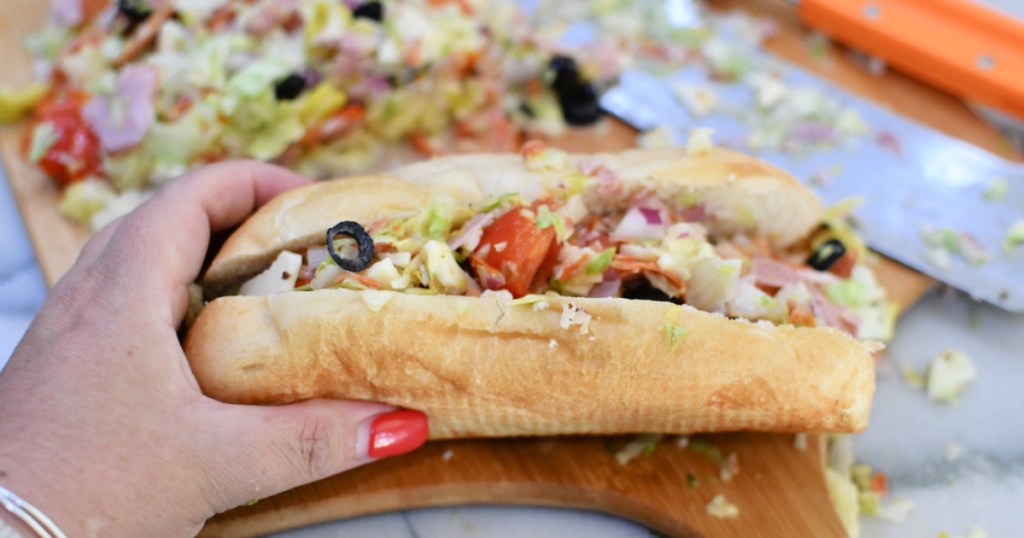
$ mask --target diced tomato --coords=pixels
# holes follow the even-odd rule
[[[110,0],[81,0],[81,9],[83,22],[87,22],[91,20],[101,12],[106,9],[110,2]]]
[[[793,325],[799,327],[816,327],[816,322],[815,318],[810,310],[801,307],[791,300],[788,304],[788,322]]]
[[[829,269],[830,272],[842,278],[849,278],[855,265],[856,265],[858,256],[856,250],[848,249]]]
[[[887,484],[887,474],[880,472],[878,472],[871,477],[870,487],[875,492],[883,496],[886,494],[888,489]]]
[[[548,251],[544,259],[535,274],[531,288],[536,290],[545,286],[550,278],[553,274],[554,270],[558,263],[561,249],[561,245],[554,241]]]
[[[36,164],[62,187],[97,173],[101,166],[100,142],[97,136],[80,114],[84,100],[79,96],[72,95],[46,104],[37,109],[37,120],[27,132],[28,139],[24,149],[28,152],[32,134],[39,125],[48,124],[52,129],[53,141]]]
[[[510,291],[514,297],[520,297],[528,293],[535,276],[548,254],[555,239],[555,227],[539,228],[535,221],[535,212],[525,208],[513,208],[497,218],[494,222],[484,229],[479,246],[475,252],[476,257],[488,266],[497,270],[504,276],[505,282],[501,288]]]

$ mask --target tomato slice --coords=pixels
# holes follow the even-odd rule
[[[515,297],[520,297],[528,293],[534,278],[555,240],[555,231],[553,227],[539,228],[535,222],[536,216],[535,212],[527,208],[520,207],[511,209],[499,217],[483,231],[480,243],[474,254],[486,267],[477,262],[477,272],[479,276],[482,269],[493,268],[501,273],[505,281],[499,288],[508,290]],[[486,285],[487,280],[481,279]]]
[[[40,112],[39,119],[29,133],[39,126],[47,125],[51,132],[52,140],[45,152],[38,160],[37,165],[60,185],[64,186],[98,173],[102,164],[99,139],[81,115],[82,99],[71,96],[46,105]]]
[[[546,289],[548,281],[553,274],[559,260],[559,257],[562,246],[555,241],[552,244],[534,276],[531,287],[533,290]]]
[[[849,249],[829,268],[829,272],[830,272],[842,278],[850,278],[853,269],[857,262],[857,251]]]

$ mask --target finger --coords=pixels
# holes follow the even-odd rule
[[[164,314],[172,324],[177,324],[185,312],[180,306],[186,304],[186,286],[195,280],[204,260],[211,232],[229,227],[241,221],[255,209],[283,191],[307,184],[308,180],[282,168],[253,161],[218,163],[198,170],[175,181],[127,217],[113,233],[108,244],[111,255],[107,258],[116,269],[126,274],[122,281],[146,295],[147,303],[160,307],[169,306]]]
[[[231,452],[222,458],[210,458],[220,466],[209,471],[207,476],[215,482],[209,490],[221,492],[222,497],[211,501],[215,510],[226,510],[256,498],[262,498],[330,476],[383,457],[393,456],[413,450],[424,443],[428,434],[427,417],[419,411],[402,410],[376,403],[329,400],[311,400],[302,403],[273,407],[216,405],[222,408],[217,412],[207,414],[206,426],[211,430],[210,438],[215,440],[214,450]]]
[[[121,216],[106,225],[90,237],[76,261],[75,266],[83,267],[92,265],[105,249],[114,233],[117,229],[125,216]]]

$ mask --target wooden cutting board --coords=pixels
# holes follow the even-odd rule
[[[474,440],[429,443],[417,452],[375,463],[214,517],[203,530],[203,536],[251,536],[336,519],[407,508],[484,503],[541,505],[590,509],[623,516],[670,536],[745,536],[753,533],[775,536],[841,536],[843,531],[829,501],[823,477],[823,436],[811,436],[807,450],[797,450],[790,435],[736,433],[701,437],[726,455],[736,452],[741,472],[727,483],[717,479],[719,465],[705,455],[678,446],[675,437],[664,438],[656,451],[620,467],[611,454],[631,438],[611,437]],[[893,72],[876,78],[860,69],[844,53],[833,50],[824,62],[813,60],[804,42],[806,36],[786,4],[772,0],[729,0],[714,4],[723,9],[738,7],[775,18],[781,31],[768,47],[781,56],[921,122],[992,151],[1000,149],[1000,138],[956,100]],[[0,129],[0,150],[14,194],[46,280],[52,284],[71,266],[89,234],[64,222],[56,212],[57,194],[51,183],[18,155],[18,129]],[[29,82],[30,62],[20,47],[21,39],[45,20],[46,3],[25,0],[6,0],[0,8],[0,87],[16,88]],[[885,259],[878,270],[882,282],[900,304],[909,306],[934,283],[929,279]],[[574,133],[559,144],[576,151],[610,149],[631,144],[633,133],[619,123],[607,122],[596,129]],[[705,505],[718,493],[740,506],[740,518],[718,519],[707,515]],[[691,476],[697,481],[694,487],[687,485]]]

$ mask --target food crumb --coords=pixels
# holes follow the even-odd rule
[[[901,368],[901,376],[908,386],[914,389],[922,389],[925,387],[926,381],[925,377],[919,372],[909,365],[903,365]]]
[[[443,461],[447,462],[451,460],[454,454],[452,449],[447,449],[442,455],[442,457]]]
[[[1008,255],[1019,245],[1024,245],[1024,218],[1011,224],[1007,231],[1003,246],[1004,252]]]
[[[634,459],[642,455],[648,455],[652,454],[656,451],[658,443],[662,439],[662,434],[643,434],[636,437],[619,450],[614,453],[615,458],[619,465],[625,465]]]
[[[1003,200],[1007,197],[1009,184],[1006,179],[1001,177],[997,177],[991,181],[984,191],[982,197],[985,202],[998,202]]]
[[[689,443],[689,437],[686,435],[680,435],[676,440],[676,446],[679,448],[686,448]]]
[[[549,349],[554,349],[556,348],[558,344],[557,340],[553,339],[551,339],[548,345]]]
[[[720,478],[723,482],[727,482],[739,474],[740,468],[738,461],[738,455],[734,452],[729,454],[724,463],[720,467]]]
[[[686,147],[687,156],[692,157],[697,157],[707,155],[713,149],[714,145],[712,139],[713,130],[706,128],[691,129],[689,140]]]
[[[729,518],[738,517],[740,512],[739,508],[734,504],[727,500],[725,496],[721,494],[717,494],[706,506],[706,510],[709,515],[718,518]]]
[[[958,403],[960,395],[974,380],[976,376],[976,371],[972,362],[966,354],[953,349],[948,349],[944,351],[929,364],[926,381],[928,397],[933,400],[948,404],[954,404]]]

